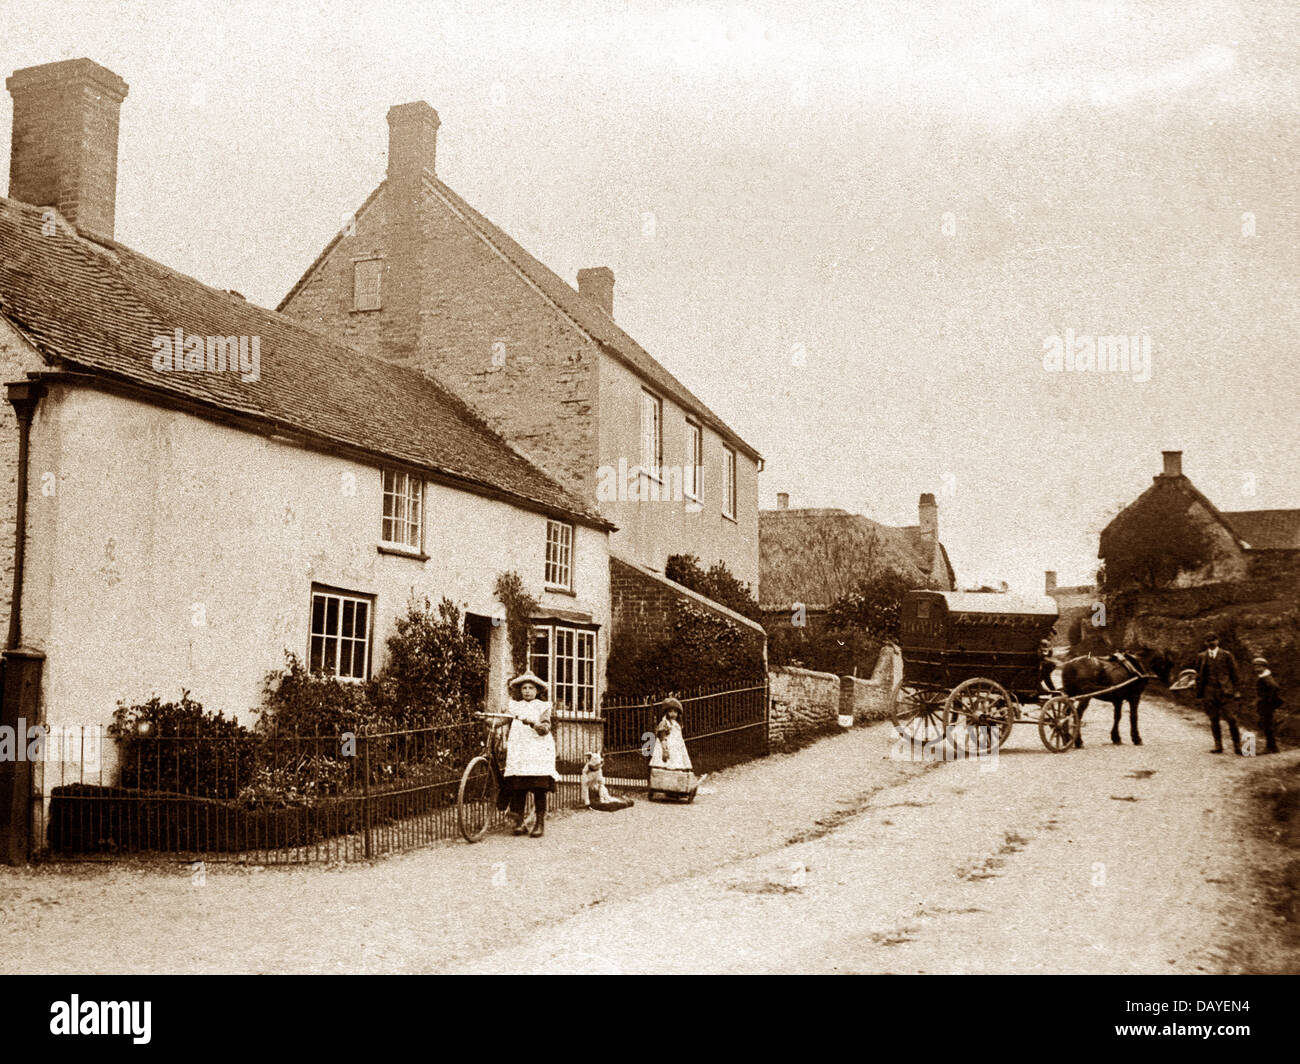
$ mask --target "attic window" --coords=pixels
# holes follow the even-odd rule
[[[381,285],[383,269],[383,259],[371,258],[354,262],[354,310],[362,311],[377,310],[381,308]]]

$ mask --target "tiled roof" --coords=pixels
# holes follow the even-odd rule
[[[1270,510],[1227,512],[1222,514],[1252,549],[1300,549],[1300,510]]]
[[[187,401],[302,433],[307,437],[415,466],[471,491],[502,496],[527,508],[565,515],[604,529],[611,526],[499,437],[460,400],[422,373],[359,354],[286,316],[208,286],[157,263],[116,242],[103,244],[84,238],[58,217],[52,235],[42,235],[43,210],[0,197],[0,313],[17,326],[44,356],[74,369],[134,384],[149,393]],[[172,336],[178,328],[191,335],[260,337],[260,379],[245,382],[237,372],[163,372],[152,368],[155,336]]]
[[[465,222],[468,228],[497,251],[549,301],[598,343],[625,362],[648,383],[666,394],[738,449],[757,460],[761,455],[615,323],[611,316],[581,294],[472,206],[440,179],[426,172],[424,178],[426,191],[439,199]],[[278,309],[283,310],[314,274],[340,240],[342,234],[336,234],[280,302]],[[370,195],[354,215],[357,219],[388,185],[384,180]]]
[[[619,356],[650,384],[662,391],[736,447],[757,459],[759,454],[614,322],[604,310],[582,295],[469,204],[441,180],[426,174],[425,185],[440,197],[478,233],[501,253],[568,317],[598,342]]]

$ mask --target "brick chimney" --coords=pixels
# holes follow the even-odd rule
[[[1182,451],[1162,451],[1163,465],[1163,475],[1169,477],[1177,477],[1182,475],[1181,463],[1182,455]]]
[[[777,510],[787,510],[789,507],[789,493],[777,493]]]
[[[31,205],[56,208],[70,223],[100,238],[114,238],[119,118],[120,108],[129,88],[119,76],[89,59],[83,58],[18,69],[5,82],[14,100],[9,197]]]
[[[1049,570],[1045,572],[1045,592],[1049,595],[1057,588],[1057,572]]]
[[[922,532],[933,540],[938,541],[938,509],[935,497],[932,493],[922,493],[919,498],[918,509],[918,520]]]
[[[386,115],[389,128],[387,179],[385,190],[385,257],[380,296],[383,355],[396,361],[411,361],[419,355],[421,305],[426,255],[424,178],[435,174],[436,142],[440,121],[437,112],[424,101],[391,106]]]
[[[608,315],[612,318],[614,279],[613,271],[607,267],[596,267],[579,270],[577,276],[579,293],[596,304]]]

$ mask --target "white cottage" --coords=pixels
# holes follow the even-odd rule
[[[108,724],[117,701],[178,696],[183,685],[206,707],[247,719],[266,677],[292,651],[318,671],[360,680],[377,670],[387,636],[412,597],[453,598],[488,649],[491,693],[502,698],[510,654],[493,587],[500,573],[516,571],[541,602],[532,635],[532,662],[555,679],[557,710],[577,720],[597,715],[609,629],[609,523],[519,453],[427,374],[364,356],[289,318],[177,273],[114,241],[112,234],[117,108],[127,90],[120,78],[86,59],[19,71],[8,82],[15,106],[10,198],[0,198],[0,364],[12,409],[0,427],[9,477],[0,482],[0,552],[12,575],[3,718],[36,711],[47,725]],[[0,766],[0,830],[22,818],[25,788],[10,766]]]

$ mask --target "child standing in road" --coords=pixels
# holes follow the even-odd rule
[[[1257,676],[1257,714],[1266,739],[1266,753],[1278,753],[1275,731],[1274,713],[1281,707],[1282,699],[1279,685],[1272,674],[1267,661],[1264,657],[1255,657],[1252,662]]]
[[[534,797],[535,825],[530,834],[535,838],[543,836],[548,794],[553,791],[558,774],[556,770],[556,749],[551,727],[551,704],[538,695],[548,691],[546,682],[529,671],[509,682],[508,689],[511,697],[507,711],[513,718],[507,740],[507,751],[502,790],[509,795],[509,807],[515,824],[514,835],[525,834],[524,819],[526,798],[530,792]]]
[[[662,716],[656,728],[656,743],[650,763],[651,767],[662,767],[676,769],[692,769],[692,764],[684,739],[679,717],[682,709],[681,703],[674,697],[668,697],[661,705]]]

